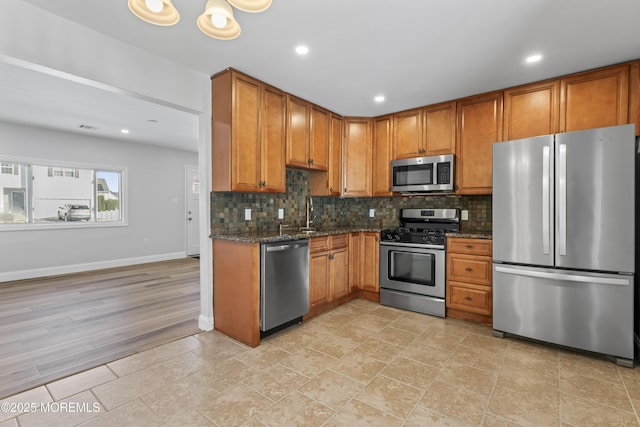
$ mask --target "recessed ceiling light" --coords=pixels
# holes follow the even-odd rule
[[[535,54],[526,58],[526,62],[529,63],[534,63],[539,61],[542,59],[542,55],[540,54]]]
[[[295,48],[296,53],[300,55],[306,55],[309,51],[308,47],[306,46],[300,45]]]
[[[121,133],[124,134],[128,134],[129,132],[129,130],[127,129],[121,129]]]
[[[377,103],[381,103],[384,102],[385,98],[383,95],[378,95],[374,97],[374,101]]]

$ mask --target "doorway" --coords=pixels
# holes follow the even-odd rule
[[[186,165],[186,189],[185,193],[187,196],[187,216],[187,256],[197,256],[200,254],[199,231],[199,209],[200,183],[198,167],[190,165]]]

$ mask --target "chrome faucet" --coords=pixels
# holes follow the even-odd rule
[[[312,197],[308,195],[306,203],[306,228],[310,228],[313,223],[313,210],[314,212]]]

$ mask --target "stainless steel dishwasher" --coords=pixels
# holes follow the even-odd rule
[[[298,240],[274,242],[261,244],[261,284],[260,327],[261,331],[267,331],[300,318],[309,311],[309,242],[307,238]]]

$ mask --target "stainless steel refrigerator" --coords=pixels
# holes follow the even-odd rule
[[[635,170],[636,142],[634,124],[543,136],[493,144],[493,328],[496,336],[508,333],[565,346],[612,356],[622,365],[632,365],[634,356],[635,190]]]

